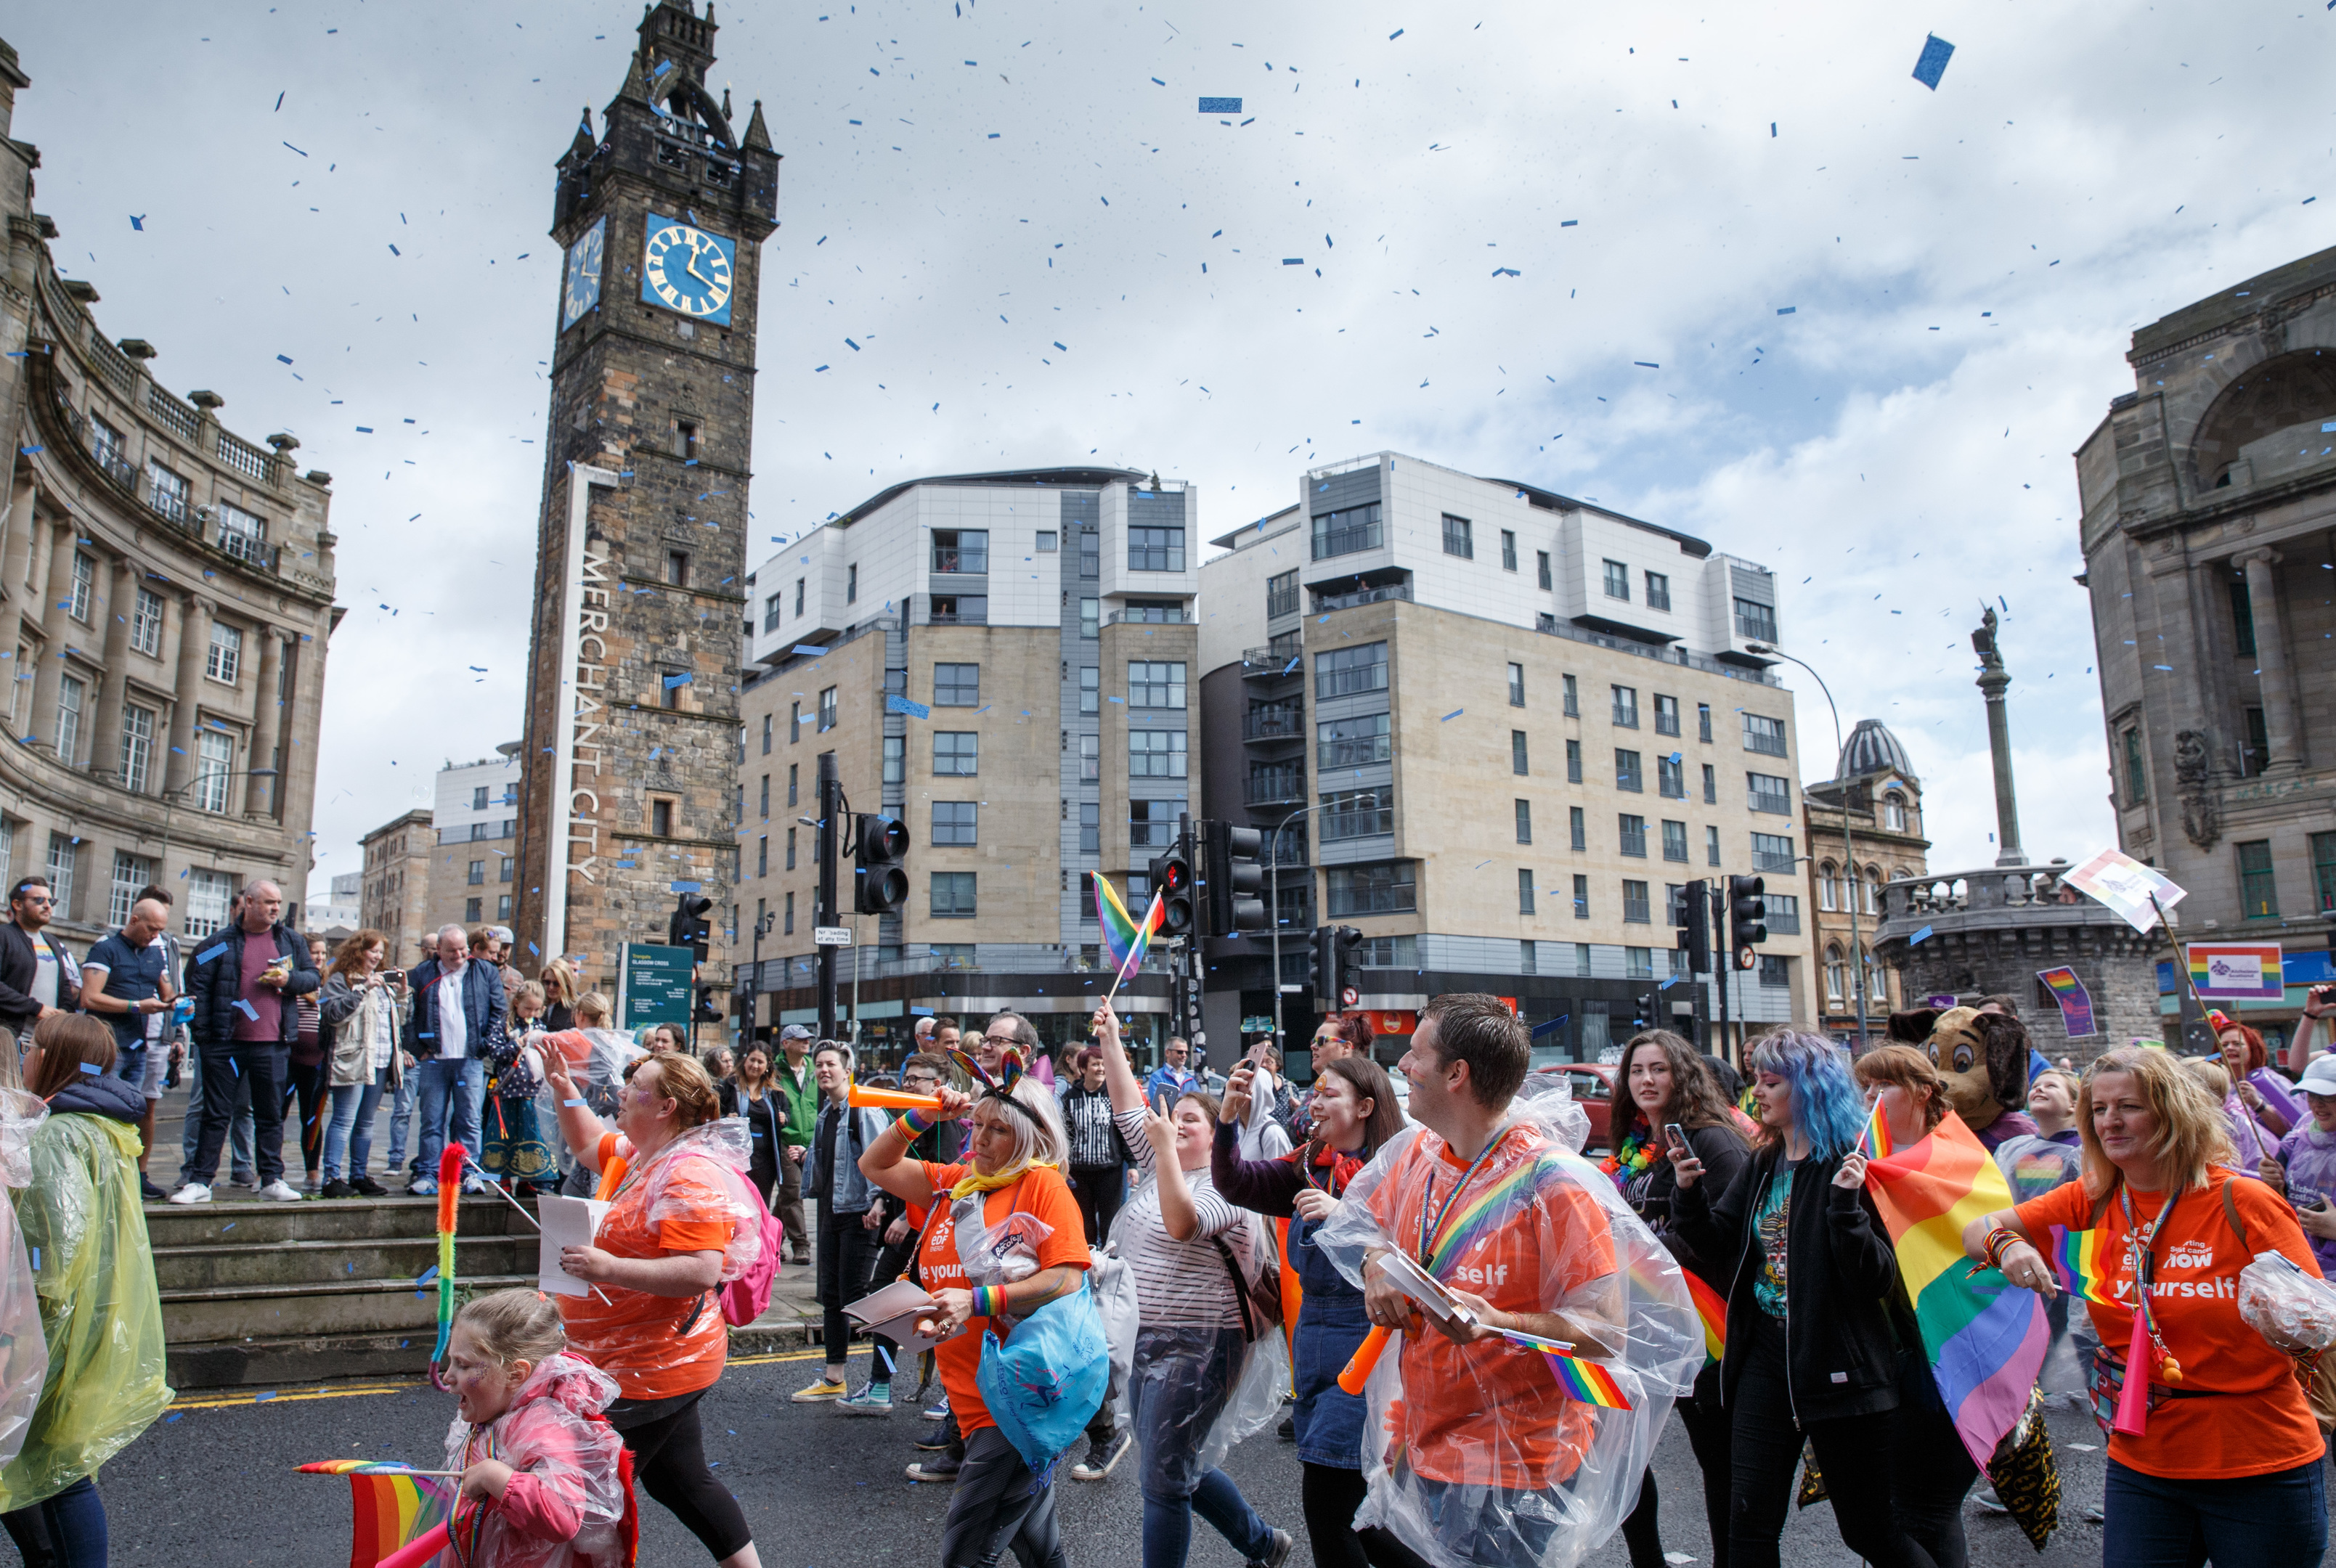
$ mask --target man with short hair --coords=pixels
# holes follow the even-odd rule
[[[256,1190],[259,1184],[255,1166],[256,1129],[248,1082],[238,1073],[234,1076],[232,1117],[228,1143],[231,1179],[237,1185]],[[185,1052],[188,1100],[182,1116],[181,1173],[193,1166],[200,1143],[202,1067],[202,1052],[192,1048],[191,1021],[173,1023],[174,1033],[189,1046]],[[244,895],[238,891],[230,895],[227,916],[228,927],[239,919]],[[140,896],[157,895],[168,905],[173,902],[167,893],[150,886]],[[174,968],[184,990],[185,966],[174,946]]]
[[[435,1195],[440,1157],[451,1136],[467,1147],[474,1163],[482,1147],[480,1117],[486,1053],[507,1010],[507,999],[495,964],[472,959],[473,942],[462,925],[447,924],[437,933],[434,956],[416,966],[407,977],[412,999],[404,1049],[416,1060],[417,1098],[421,1129],[409,1192],[417,1195]],[[482,1194],[490,1188],[482,1175],[466,1169],[462,1190]]]
[[[245,887],[234,923],[197,957],[189,989],[195,1006],[190,1026],[204,1062],[201,1122],[195,1160],[181,1170],[181,1185],[169,1198],[179,1205],[211,1202],[210,1186],[233,1114],[237,1081],[248,1084],[255,1126],[255,1160],[260,1196],[278,1202],[299,1202],[301,1193],[283,1181],[282,1122],[289,1070],[289,1047],[297,1031],[298,1011],[292,999],[316,992],[322,983],[305,943],[280,917],[285,899],[277,884],[260,879]]]
[[[79,1009],[79,969],[68,950],[44,931],[54,915],[54,895],[46,878],[34,874],[18,879],[9,890],[9,922],[0,924],[0,1023],[22,1038],[42,1018]]]
[[[777,1210],[785,1234],[791,1263],[811,1263],[810,1235],[803,1206],[803,1162],[814,1134],[819,1107],[819,1089],[809,1057],[813,1032],[802,1024],[787,1024],[780,1031],[781,1060],[774,1069],[774,1082],[786,1115],[782,1127],[781,1191]]]
[[[1041,1046],[1036,1028],[1027,1017],[1007,1010],[994,1014],[973,1053],[982,1069],[995,1078],[1000,1070],[1004,1051],[1010,1048],[1018,1050],[1026,1070],[1034,1062]]]
[[[161,901],[143,897],[134,901],[129,919],[120,930],[100,940],[83,966],[84,1010],[103,1017],[113,1028],[117,1051],[115,1074],[139,1089],[145,1107],[140,1121],[141,1150],[139,1157],[141,1194],[151,1202],[168,1196],[148,1176],[155,1107],[159,1095],[145,1089],[155,1075],[150,1070],[149,1055],[166,1055],[159,1025],[177,996],[167,944],[161,939],[170,909]]]
[[[1199,1079],[1187,1069],[1191,1049],[1183,1037],[1171,1036],[1163,1051],[1163,1063],[1148,1076],[1144,1084],[1144,1097],[1156,1111],[1164,1116],[1172,1116],[1174,1104],[1182,1096],[1198,1085]]]

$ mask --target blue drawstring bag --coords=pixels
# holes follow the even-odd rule
[[[993,1419],[1043,1486],[1061,1457],[1080,1436],[1103,1400],[1108,1386],[1109,1350],[1091,1291],[1080,1289],[1044,1305],[1015,1325],[1003,1341],[994,1329],[985,1333],[977,1374],[978,1389]]]

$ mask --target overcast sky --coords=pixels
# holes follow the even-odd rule
[[[2070,454],[2133,379],[2122,358],[2134,327],[2336,239],[2331,12],[2321,5],[1825,4],[1762,6],[1347,0],[1340,4],[738,3],[723,5],[713,87],[763,104],[782,165],[779,228],[765,249],[750,561],[885,485],[921,474],[1101,460],[1192,481],[1206,534],[1288,505],[1306,466],[1383,449],[1591,498],[1775,567],[1785,644],[1826,673],[1843,715],[1890,723],[1926,782],[1934,869],[1990,863],[1994,820],[1969,634],[1982,601],[2003,601],[2025,847],[2078,859],[2113,840]],[[153,342],[165,386],[217,390],[238,433],[296,432],[304,462],[333,471],[343,624],[332,641],[320,772],[316,876],[357,869],[360,834],[430,798],[433,770],[518,736],[558,259],[547,235],[555,160],[619,87],[639,10],[629,4],[81,4],[15,12],[6,33],[32,79],[14,131],[41,149],[37,207],[59,223],[58,265],[98,287],[102,330]],[[1812,682],[1792,669],[1807,779],[1831,773],[1830,717]],[[1955,45],[1936,92],[1910,76],[1930,32]],[[1239,95],[1240,116],[1197,113],[1198,97]]]

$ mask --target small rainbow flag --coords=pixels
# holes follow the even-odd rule
[[[1681,1268],[1682,1273],[1702,1328],[1708,1361],[1718,1362],[1723,1359],[1726,1342],[1726,1302],[1713,1288],[1690,1270]]]
[[[1877,1160],[1890,1157],[1896,1150],[1891,1136],[1884,1108],[1878,1099],[1869,1117],[1867,1126],[1861,1140],[1865,1145],[1869,1159]]]
[[[353,1489],[354,1516],[350,1568],[371,1568],[450,1518],[454,1493],[452,1479],[418,1475],[404,1466],[373,1461],[339,1460],[300,1465],[300,1473],[347,1476]]]
[[[2060,1285],[2073,1297],[2105,1305],[2117,1305],[2108,1285],[2115,1263],[2105,1234],[2098,1229],[2072,1231],[2055,1226],[2050,1257]]]
[[[1609,1371],[1598,1363],[1545,1349],[1542,1350],[1561,1387],[1575,1400],[1600,1408],[1628,1410],[1632,1408]]]
[[[1101,941],[1112,958],[1117,975],[1114,985],[1138,968],[1153,936],[1161,927],[1165,915],[1162,896],[1156,892],[1142,923],[1133,919],[1106,876],[1098,873],[1093,878]]]

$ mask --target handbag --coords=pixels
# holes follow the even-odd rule
[[[1253,1281],[1246,1276],[1222,1235],[1210,1238],[1231,1277],[1241,1318],[1245,1341],[1254,1342],[1264,1333],[1260,1324],[1278,1329],[1283,1326],[1283,1308],[1278,1261],[1268,1249],[1265,1263]]]

